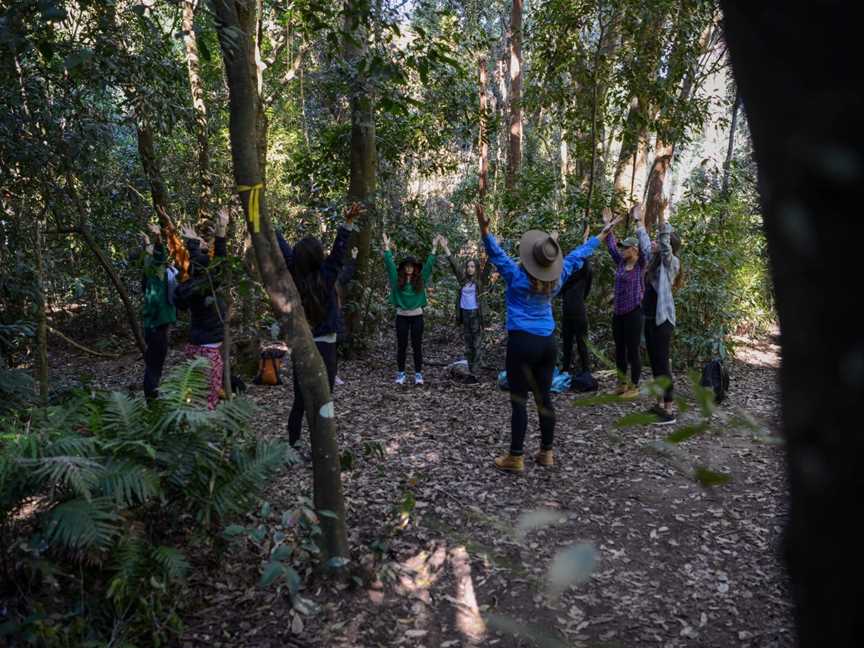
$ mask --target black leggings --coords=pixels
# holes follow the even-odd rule
[[[292,360],[293,368],[293,378],[294,400],[288,419],[289,443],[292,446],[296,445],[300,437],[303,419],[305,411],[305,406],[296,364]],[[321,342],[316,342],[316,346],[323,360],[327,373],[329,385],[332,393],[337,369],[337,343]]]
[[[550,392],[555,364],[557,360],[557,349],[554,334],[549,336],[539,336],[520,331],[508,331],[506,365],[507,379],[509,384],[512,411],[510,455],[522,455],[524,451],[524,441],[527,429],[527,405],[528,391],[532,392],[538,411],[541,435],[541,449],[548,450],[552,448],[554,438],[555,414]]]
[[[148,400],[158,397],[158,388],[168,350],[168,323],[157,327],[144,328],[144,335],[146,350],[144,355],[145,369],[143,384],[144,395]]]
[[[404,372],[406,363],[407,347],[410,333],[411,344],[413,352],[414,366],[414,372],[422,372],[423,357],[422,352],[423,321],[423,315],[409,316],[397,315],[396,320],[397,346],[397,364],[399,372]]]
[[[563,371],[572,373],[573,349],[574,338],[576,343],[582,371],[585,372],[590,372],[590,363],[586,341],[588,330],[588,323],[587,318],[578,319],[565,317],[562,321],[563,355],[562,365]]]
[[[670,322],[666,321],[658,327],[654,316],[645,318],[645,336],[647,349],[653,375],[655,379],[661,376],[668,378],[669,384],[665,390],[663,398],[666,403],[672,402],[673,396],[672,377],[669,362],[671,338],[675,328]]]
[[[616,364],[620,377],[626,378],[628,365],[629,362],[631,382],[634,386],[638,385],[641,372],[640,344],[643,318],[641,307],[637,308],[626,314],[613,316],[613,335],[615,344]]]

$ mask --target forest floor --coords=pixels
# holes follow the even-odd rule
[[[714,413],[709,430],[672,447],[659,444],[672,430],[700,421],[694,409],[679,417],[677,426],[615,426],[622,416],[647,409],[648,400],[582,407],[572,404],[582,395],[556,394],[556,466],[544,469],[530,462],[537,447],[536,414],[532,405],[524,475],[497,473],[491,461],[509,442],[509,399],[496,385],[491,369],[480,386],[467,386],[451,382],[444,365],[458,358],[462,348],[453,329],[426,333],[426,386],[395,387],[392,342],[389,335],[361,360],[340,362],[339,376],[346,382],[335,389],[340,446],[353,454],[353,469],[342,472],[353,561],[372,575],[363,585],[333,583],[307,570],[301,595],[311,609],[297,612],[284,588],[258,588],[263,555],[251,543],[230,544],[219,566],[200,565],[189,582],[182,646],[317,647],[354,646],[541,646],[632,647],[637,646],[780,647],[793,645],[791,607],[780,556],[780,540],[787,509],[782,446],[777,441],[779,421],[778,349],[769,342],[744,341],[731,365],[732,387],[727,401]],[[597,560],[588,579],[555,597],[548,591],[547,573],[556,553],[572,544],[593,546]],[[289,370],[284,387],[249,386],[247,395],[259,405],[254,424],[261,437],[283,437],[292,394]],[[298,496],[311,496],[311,466],[290,466],[270,487],[265,496],[275,514],[296,509]],[[115,364],[85,360],[97,386],[117,388],[135,382],[141,371],[140,363]],[[727,483],[707,488],[693,477],[697,465],[731,476]],[[516,530],[521,515],[534,511],[552,511],[531,517],[547,523],[521,536]],[[70,366],[68,355],[58,372],[81,373],[83,357]],[[490,366],[500,364],[504,347],[499,344],[488,353]],[[690,394],[687,376],[678,375],[677,388]],[[601,390],[611,389],[613,377],[602,374]],[[750,426],[738,424],[741,413],[750,416]],[[167,365],[181,357],[176,348]],[[245,524],[261,522],[250,515]]]

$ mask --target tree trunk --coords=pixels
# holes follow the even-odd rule
[[[488,135],[487,126],[489,113],[487,95],[486,91],[487,85],[487,63],[485,58],[481,58],[478,65],[479,69],[479,104],[480,112],[478,145],[479,147],[479,174],[478,203],[483,204],[487,195],[488,185]]]
[[[37,349],[36,357],[37,373],[37,379],[39,387],[40,403],[44,406],[48,406],[49,380],[49,370],[47,348],[47,336],[48,330],[46,310],[46,302],[44,282],[43,229],[42,219],[40,216],[35,223],[36,290],[37,296],[36,306],[37,310],[36,345]]]
[[[508,168],[506,179],[506,188],[511,191],[515,186],[521,170],[523,125],[522,120],[522,85],[523,81],[522,58],[522,30],[523,0],[512,0],[512,6],[510,28],[511,32],[510,45],[510,102]]]
[[[223,323],[223,343],[222,348],[223,370],[223,389],[227,399],[231,399],[233,395],[232,384],[232,350],[233,340],[231,326],[231,322],[234,306],[234,302],[232,293],[233,275],[232,267],[230,263],[231,256],[229,252],[228,260],[222,262],[228,263],[222,276],[224,280],[219,288],[223,293],[223,297],[225,304],[225,315]],[[226,244],[230,245],[234,232],[233,221],[229,220],[226,236]]]
[[[585,211],[585,217],[586,227],[591,221],[591,205],[593,194],[597,160],[597,140],[598,94],[599,72],[600,61],[602,50],[605,44],[604,37],[604,25],[602,19],[602,15],[598,14],[598,21],[600,29],[594,60],[592,86],[592,114],[591,137],[591,164],[589,172],[588,190]]]
[[[150,185],[151,195],[153,206],[161,225],[168,228],[171,224],[168,195],[161,171],[161,166],[156,153],[152,129],[140,115],[136,115],[136,127],[138,151],[144,172]]]
[[[334,410],[324,363],[314,343],[298,294],[279,249],[267,212],[265,187],[241,191],[239,195],[245,214],[259,272],[270,299],[271,307],[292,350],[292,361],[302,379],[301,388],[306,404],[313,458],[314,503],[317,509],[333,511],[336,518],[321,517],[323,551],[325,558],[348,557],[348,546]],[[250,64],[255,51],[249,36],[255,27],[255,5],[237,0],[215,0],[214,4],[229,93],[229,128],[235,182],[240,187],[257,187],[263,184],[263,175],[256,140],[258,133],[259,102],[254,65]],[[261,196],[258,215],[251,209],[256,192]]]
[[[730,127],[727,151],[723,166],[723,175],[721,189],[721,196],[728,199],[731,169],[731,164],[734,152],[734,144],[736,135],[738,114],[741,103],[741,96],[737,89],[732,108]]]
[[[864,621],[859,606],[864,597],[864,578],[857,519],[864,483],[864,436],[860,432],[860,410],[864,397],[864,340],[854,308],[860,257],[853,249],[864,237],[864,223],[860,216],[864,151],[864,123],[858,50],[860,39],[856,3],[833,3],[828,11],[807,1],[789,0],[778,13],[776,4],[736,0],[721,0],[726,38],[738,88],[745,109],[759,171],[760,194],[782,336],[781,396],[790,504],[784,544],[792,586],[799,647],[864,646]],[[843,249],[840,238],[852,246]]]
[[[206,107],[204,99],[204,87],[200,72],[198,45],[194,25],[195,8],[196,4],[195,0],[182,0],[182,29],[195,122],[195,134],[198,145],[199,194],[198,211],[196,220],[199,224],[208,219],[212,190],[212,185],[210,174],[208,124]]]
[[[646,192],[644,212],[644,223],[646,228],[650,233],[658,221],[661,213],[665,207],[665,201],[669,197],[664,195],[664,188],[668,169],[670,168],[672,157],[671,152],[663,155],[658,155],[652,165],[646,187]]]
[[[77,231],[97,258],[117,291],[123,305],[127,320],[132,331],[135,342],[142,354],[146,351],[146,345],[139,326],[138,312],[132,302],[124,283],[118,274],[107,254],[101,248],[93,235],[89,224],[82,215]]]
[[[349,346],[353,347],[360,333],[361,313],[360,305],[365,289],[369,282],[369,271],[371,248],[371,233],[375,218],[375,195],[377,184],[377,155],[374,104],[365,74],[361,72],[359,63],[366,55],[367,34],[364,26],[368,17],[369,5],[350,0],[346,1],[346,14],[343,25],[344,56],[350,68],[358,71],[352,82],[351,107],[351,142],[348,202],[362,203],[367,210],[358,221],[359,230],[352,235],[351,247],[358,248],[354,280],[351,287],[345,321]]]

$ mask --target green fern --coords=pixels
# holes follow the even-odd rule
[[[190,568],[190,565],[183,553],[176,549],[170,547],[160,546],[152,549],[150,553],[151,558],[160,568],[162,572],[168,579],[175,580],[184,579]]]
[[[213,510],[220,519],[232,514],[240,512],[254,499],[272,475],[285,464],[287,448],[283,443],[259,441],[252,451],[235,450],[232,460],[234,471],[227,479],[216,484],[210,499]]]
[[[127,508],[159,496],[162,492],[159,475],[146,467],[135,464],[129,461],[122,461],[118,462],[110,462],[106,465],[98,486],[101,494],[112,499],[120,506]]]
[[[108,398],[103,415],[103,432],[117,436],[124,436],[138,434],[145,425],[145,421],[147,410],[145,400],[139,397],[134,397],[118,392],[112,392]]]
[[[87,500],[91,500],[93,490],[104,470],[102,465],[96,460],[79,456],[50,456],[35,460],[20,460],[25,465],[32,465],[34,477],[46,485],[53,488],[59,487]]]
[[[69,550],[102,549],[109,549],[120,531],[120,517],[114,511],[113,501],[107,497],[89,500],[81,499],[69,500],[58,505],[49,513],[47,524],[47,537],[49,542]]]
[[[167,402],[172,413],[192,409],[206,409],[209,392],[209,374],[210,368],[209,361],[205,358],[195,358],[177,366],[162,382],[160,386],[160,399]]]

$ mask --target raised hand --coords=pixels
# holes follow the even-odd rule
[[[215,233],[217,237],[223,238],[226,236],[228,224],[230,219],[230,208],[224,205],[219,211],[215,228],[216,232]]]
[[[637,203],[633,205],[630,211],[630,215],[638,224],[642,224],[643,220],[643,217],[641,204]]]
[[[153,236],[155,241],[161,240],[161,229],[159,225],[154,223],[148,223],[147,228]]]
[[[602,216],[604,224],[607,225],[613,221],[613,214],[611,208],[605,206],[602,211]]]
[[[391,247],[391,241],[389,237],[386,233],[383,233],[382,238],[383,243],[383,247],[385,251],[393,249]]]
[[[181,228],[181,236],[186,239],[190,239],[201,240],[201,239],[192,227],[188,225],[182,225]]]
[[[589,237],[590,233],[590,224],[586,224],[583,234],[583,244],[586,243]]]
[[[362,215],[366,210],[362,203],[354,202],[345,208],[344,213],[344,217],[347,223],[351,224],[356,217]]]
[[[451,256],[449,245],[447,239],[443,235],[439,235],[439,244],[447,256]]]
[[[356,260],[358,256],[359,251],[357,247],[353,247],[351,251],[351,256],[352,260]]]

